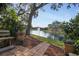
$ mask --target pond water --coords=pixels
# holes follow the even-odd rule
[[[31,30],[31,34],[37,35],[42,37],[49,38],[55,40],[53,39],[62,40],[64,39],[64,36],[62,35],[56,35],[46,32],[43,31],[39,29],[35,30]]]

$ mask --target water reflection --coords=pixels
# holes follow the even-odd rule
[[[54,39],[57,40],[63,40],[64,38],[64,36],[62,35],[56,35],[49,33],[42,31],[39,29],[37,30],[31,30],[31,34],[32,34],[40,36],[47,38],[53,39],[54,41]]]

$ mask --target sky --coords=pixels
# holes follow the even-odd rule
[[[58,10],[59,11],[52,10],[50,9],[50,5],[47,5],[42,8],[46,11],[44,11],[40,9],[39,10],[38,17],[37,18],[33,18],[32,22],[32,26],[35,27],[47,27],[48,25],[49,24],[50,24],[55,21],[60,21],[61,22],[66,21],[67,22],[72,18],[73,18],[77,15],[79,11],[79,7],[75,7],[73,6],[69,9],[66,8],[66,4],[63,4],[65,5]]]

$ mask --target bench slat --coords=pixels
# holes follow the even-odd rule
[[[10,32],[7,30],[0,30],[0,34],[2,32]]]
[[[12,41],[11,41],[12,39],[14,39],[15,37],[10,37],[10,32],[8,30],[0,30],[0,42],[3,43],[4,40],[10,40],[8,43],[9,43],[10,46],[4,47],[3,48],[0,48],[0,52],[2,52],[14,48],[14,46],[12,45]],[[11,39],[11,40],[10,40]],[[5,44],[6,44],[6,43]],[[2,44],[1,45],[2,45]]]
[[[11,49],[15,48],[15,46],[13,45],[9,46],[8,46],[0,49],[0,52],[3,52],[8,50]]]
[[[10,33],[5,33],[7,34],[0,34],[0,36],[10,36]]]
[[[0,38],[0,40],[12,39],[16,38],[14,37],[4,37]]]
[[[10,36],[10,34],[9,30],[0,30],[0,37],[3,36],[1,37],[5,36],[3,37],[7,36]]]

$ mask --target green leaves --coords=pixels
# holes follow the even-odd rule
[[[1,19],[0,23],[0,28],[2,29],[6,29],[12,31],[14,31],[14,28],[17,27],[18,27],[19,30],[22,30],[23,29],[23,25],[21,21],[20,23],[20,20],[19,20],[16,12],[15,9],[14,9],[10,6],[6,7],[6,11],[5,9],[1,14],[2,21]]]
[[[7,13],[9,17],[10,18],[16,20],[18,19],[18,17],[14,9],[8,8],[7,9]]]
[[[61,22],[57,21],[53,22],[53,23],[48,25],[48,28],[49,32],[53,33],[51,34],[59,35],[63,35],[64,33],[62,27],[63,27]]]
[[[75,49],[75,53],[76,53],[79,54],[79,14],[78,15],[77,14],[75,18],[70,20],[70,22],[68,22],[64,23],[64,28],[63,28],[65,32],[65,35],[67,39],[70,39],[74,41]],[[77,52],[78,52],[78,53],[77,53]]]
[[[7,5],[6,3],[0,3],[0,13],[1,13],[6,9]]]

